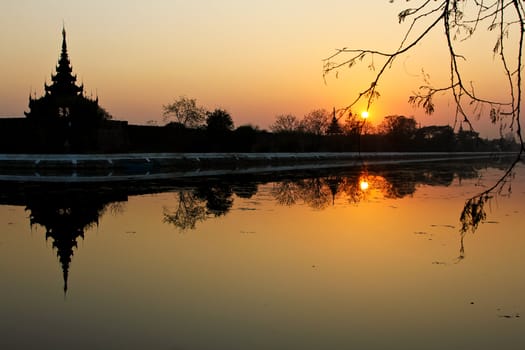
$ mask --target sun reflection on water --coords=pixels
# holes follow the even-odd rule
[[[365,179],[361,179],[359,185],[361,190],[363,191],[367,191],[369,188],[369,184],[367,180]]]

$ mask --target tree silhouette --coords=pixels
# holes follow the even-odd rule
[[[194,128],[202,126],[205,120],[206,114],[206,109],[197,105],[196,99],[191,99],[181,95],[177,100],[173,101],[171,104],[163,105],[163,116],[165,122],[173,118],[175,122],[187,128]]]
[[[329,123],[329,113],[324,109],[317,109],[313,110],[304,116],[303,120],[300,123],[300,129],[304,132],[316,135],[321,135],[325,133],[328,127]]]
[[[361,132],[362,126],[363,126],[363,122],[362,118],[358,115],[350,112],[347,116],[344,123],[344,130],[346,135],[358,136]]]
[[[207,114],[206,121],[206,128],[208,132],[213,135],[221,135],[229,132],[234,129],[234,124],[231,115],[227,111],[220,109],[215,109],[214,111]]]
[[[295,132],[299,130],[300,126],[300,122],[297,117],[291,114],[284,114],[276,116],[275,121],[270,127],[270,130],[275,133],[284,133]]]
[[[408,118],[404,116],[399,116],[386,116],[379,126],[380,132],[385,135],[391,146],[397,148],[397,150],[406,150],[410,147],[410,143],[416,136],[417,124],[414,118]]]

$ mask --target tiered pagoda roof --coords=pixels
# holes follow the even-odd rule
[[[77,86],[76,84],[77,76],[72,74],[72,69],[67,50],[66,33],[65,28],[63,28],[62,33],[63,40],[62,41],[62,49],[56,70],[56,74],[52,74],[52,84],[50,85],[45,84],[45,90],[46,94],[65,97],[66,96],[74,97],[83,95],[83,85]]]
[[[29,107],[30,111],[25,113],[28,118],[37,121],[48,121],[64,119],[70,121],[86,123],[95,123],[102,120],[111,118],[98,104],[98,97],[94,99],[89,98],[84,95],[84,88],[82,84],[77,85],[77,76],[73,72],[67,49],[66,34],[65,28],[62,29],[62,47],[61,52],[56,69],[56,73],[51,75],[51,84],[44,84],[45,93],[44,96],[37,98],[29,97]]]

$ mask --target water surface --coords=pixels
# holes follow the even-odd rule
[[[86,186],[2,183],[0,214],[0,265],[1,295],[0,345],[1,349],[395,349],[523,349],[525,345],[524,319],[525,307],[525,234],[525,168],[520,164],[513,175],[511,193],[495,196],[486,206],[487,217],[475,231],[461,235],[459,217],[465,201],[493,184],[504,173],[505,165],[463,162],[359,167],[329,171],[235,177]]]

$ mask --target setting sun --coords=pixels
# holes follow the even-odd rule
[[[367,111],[363,111],[362,113],[361,111],[361,116],[363,119],[367,119],[369,116],[369,112]]]

